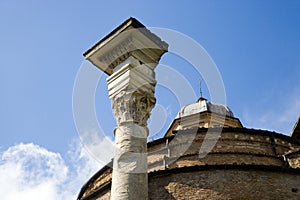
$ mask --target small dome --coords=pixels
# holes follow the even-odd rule
[[[228,106],[222,104],[218,104],[207,101],[208,100],[202,97],[195,103],[191,104],[182,107],[178,114],[176,118],[179,118],[195,114],[200,113],[207,111],[221,115],[232,117],[234,117],[233,113]]]

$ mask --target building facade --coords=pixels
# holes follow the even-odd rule
[[[240,121],[227,106],[211,102],[201,96],[194,104],[187,105],[182,108],[167,131],[164,137],[146,144],[148,132],[147,120],[155,103],[154,91],[156,82],[154,74],[154,70],[162,55],[168,50],[168,44],[152,33],[134,18],[130,18],[86,52],[84,56],[96,66],[110,76],[107,80],[110,99],[113,101],[114,114],[118,125],[115,130],[116,146],[116,155],[113,160],[91,177],[79,192],[78,200],[131,199],[261,199],[300,199],[300,126],[299,119],[294,128],[291,137],[275,132],[245,128]]]
[[[177,117],[164,137],[148,143],[148,188],[149,199],[300,199],[300,143],[296,138],[269,131],[250,129],[244,127],[227,106],[214,104],[204,99],[200,99],[194,104],[186,106],[180,110]],[[111,162],[95,174],[81,189],[78,200],[96,200],[109,199],[112,174],[112,167]],[[200,151],[206,136],[217,136],[210,139],[217,142],[209,152],[202,151],[206,154],[202,157]],[[225,117],[225,121],[230,123],[219,124],[217,119]],[[190,123],[190,118],[194,118],[194,123]]]

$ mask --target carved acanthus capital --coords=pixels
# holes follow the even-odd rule
[[[138,91],[122,91],[112,99],[113,101],[113,108],[115,117],[118,125],[122,125],[122,123],[129,123],[127,122],[135,123],[141,126],[145,126],[147,125],[147,121],[150,115],[150,113],[155,104],[156,100],[153,94],[150,94],[142,93]]]

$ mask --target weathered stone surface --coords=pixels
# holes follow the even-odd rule
[[[168,50],[168,44],[152,33],[142,24],[134,18],[130,18],[122,24],[84,53],[85,58],[90,61],[101,70],[110,75],[107,79],[109,96],[113,103],[113,109],[117,124],[115,131],[115,155],[113,164],[112,185],[111,189],[112,193],[111,200],[120,200],[137,199],[141,200],[148,199],[147,160],[147,139],[148,133],[147,122],[151,111],[155,103],[154,92],[156,83],[154,69],[158,63],[161,57]]]
[[[300,149],[294,149],[288,152],[288,153],[284,155],[284,159],[286,159],[288,163],[289,166],[293,168],[297,168],[300,169]]]
[[[137,124],[141,126],[145,126],[147,125],[147,121],[150,115],[150,111],[151,111],[155,103],[155,99],[152,93],[152,95],[151,95],[144,93],[133,91],[129,91],[127,92],[123,91],[123,92],[119,94],[112,98],[113,102],[113,108],[115,117],[118,125],[120,126],[124,123],[133,123]],[[147,138],[148,135],[143,135],[135,134],[135,137],[140,137]]]
[[[112,190],[111,200],[120,200],[137,199],[144,200],[148,199],[148,181],[147,148],[147,140],[148,134],[147,121],[150,115],[150,113],[155,104],[154,90],[156,85],[154,69],[157,63],[149,63],[143,64],[144,59],[141,57],[137,57],[130,56],[114,68],[114,73],[107,79],[109,96],[113,103],[112,109],[113,108],[117,126],[114,131],[115,137],[115,153],[113,165],[112,183],[111,192]]]
[[[201,199],[205,200],[209,199],[213,200],[218,199],[296,199],[300,199],[300,174],[292,174],[281,172],[277,172],[257,170],[235,170],[237,169],[217,170],[213,169],[211,170],[176,173],[170,173],[149,177],[149,199],[157,200],[158,199],[175,199],[179,200],[192,199]]]
[[[149,200],[158,200],[162,199],[167,200],[175,200],[195,199],[199,200],[232,199],[289,199],[296,200],[300,199],[300,174],[281,171],[273,171],[267,168],[265,170],[256,168],[251,169],[213,169],[200,170],[168,172],[160,174],[150,174],[149,179]],[[95,199],[100,200],[109,200],[111,191],[107,190]]]
[[[155,104],[154,91],[155,82],[154,73],[147,72],[150,68],[145,65],[139,65],[136,59],[130,57],[130,63],[126,63],[124,67],[120,67],[119,71],[111,75],[107,81],[108,83],[110,97],[113,102],[113,109],[117,124],[114,132],[115,136],[115,153],[113,165],[112,185],[111,189],[112,193],[111,200],[148,199],[147,152],[147,138],[148,134],[147,121],[150,115],[150,112]],[[140,71],[142,73],[132,73]]]
[[[196,129],[177,132],[176,137],[163,138],[148,144],[148,150],[149,194],[149,199],[299,199],[300,184],[299,157],[299,152],[300,144],[296,141],[289,137],[272,132],[242,128],[224,128],[217,143],[210,153],[205,158],[199,158],[199,150],[205,136],[207,129]],[[185,152],[181,152],[183,143],[188,141],[183,139],[189,134],[193,134],[194,130],[197,133]],[[110,195],[110,191],[108,187],[99,194],[98,199],[109,199]],[[282,155],[286,155],[286,159],[291,166],[287,166]],[[104,176],[96,181],[107,180]],[[101,187],[98,183],[95,189]]]
[[[109,75],[113,74],[116,70],[115,69],[118,65],[124,62],[128,57],[132,56],[137,58],[143,63],[158,63],[162,55],[166,52],[168,48],[168,44],[160,39],[159,37],[152,33],[142,24],[134,18],[129,18],[118,27],[109,34],[102,39],[84,53],[85,58],[92,62],[96,66],[103,71]]]

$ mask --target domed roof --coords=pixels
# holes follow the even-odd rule
[[[200,113],[207,111],[221,115],[232,117],[234,117],[233,113],[228,106],[222,104],[218,104],[210,102],[206,99],[202,97],[200,98],[199,98],[197,102],[192,104],[187,105],[181,108],[176,118],[179,118],[195,114]]]

